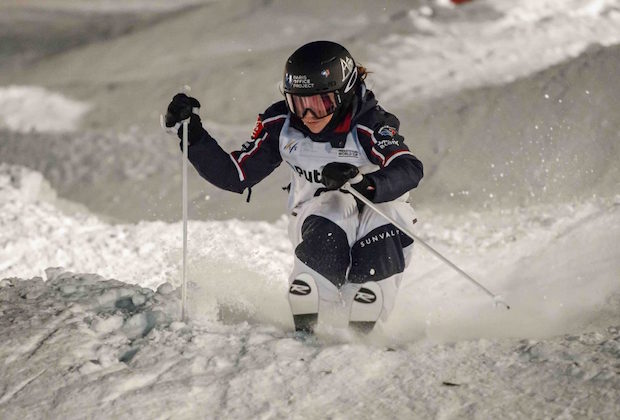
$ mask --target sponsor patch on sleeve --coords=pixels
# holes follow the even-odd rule
[[[396,128],[386,125],[381,127],[377,130],[378,134],[383,137],[394,137],[398,132]]]
[[[260,136],[262,132],[264,127],[263,128],[262,120],[260,115],[259,114],[252,133],[251,138],[255,140]]]
[[[403,143],[404,139],[400,134],[399,136],[397,129],[389,125],[385,125],[375,130],[374,136],[376,141],[374,146],[379,150],[392,150],[395,148],[401,148],[405,147]]]

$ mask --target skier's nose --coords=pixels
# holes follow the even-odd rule
[[[303,122],[315,122],[321,120],[315,116],[314,115],[312,112],[308,111],[309,112],[306,112],[302,119]]]

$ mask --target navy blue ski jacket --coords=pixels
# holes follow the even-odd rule
[[[373,93],[362,84],[359,88],[357,99],[351,111],[335,129],[326,133],[312,134],[299,118],[289,112],[284,100],[273,104],[265,112],[260,114],[250,140],[244,143],[241,149],[227,154],[202,126],[199,118],[193,115],[189,127],[189,159],[200,175],[215,186],[230,191],[240,193],[261,181],[284,161],[291,166],[294,185],[289,193],[293,195],[298,175],[300,182],[316,183],[316,190],[321,189],[320,178],[321,165],[337,160],[353,162],[375,187],[374,203],[392,201],[418,186],[423,176],[423,163],[413,155],[398,132],[400,123],[398,119],[378,105]],[[308,141],[325,144],[325,156],[316,157],[316,152],[304,157],[304,144]],[[361,168],[361,164],[366,164],[366,169]],[[295,160],[290,160],[296,154]]]

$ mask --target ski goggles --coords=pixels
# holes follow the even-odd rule
[[[311,112],[316,118],[323,118],[335,112],[338,106],[337,98],[334,92],[330,92],[309,96],[301,96],[288,93],[285,94],[287,104],[291,111],[300,118],[303,118],[307,112]]]

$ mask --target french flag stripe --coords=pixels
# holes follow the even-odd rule
[[[373,134],[373,130],[365,126],[358,124],[357,126],[358,130],[359,130],[363,131],[367,133],[367,135],[372,136]]]
[[[243,172],[243,171],[237,161],[232,154],[229,154],[230,157],[236,168],[238,172],[239,178],[242,183],[245,179],[245,175]]]
[[[381,166],[386,166],[385,159],[386,158],[373,147],[371,150],[371,153],[377,157],[381,162]]]
[[[371,141],[373,145],[371,149],[371,154],[378,158],[381,163],[381,166],[385,166],[385,157],[374,147],[377,143],[376,139],[374,136],[374,131],[371,129],[365,126],[358,124],[357,129],[361,131],[368,136],[369,136]]]
[[[390,162],[394,160],[396,157],[404,155],[413,155],[410,151],[404,150],[400,151],[398,151],[389,156],[385,162],[384,166],[388,166]]]
[[[386,162],[385,164],[386,159],[384,155],[382,154],[373,146],[372,150],[371,148],[371,153],[372,153],[376,156],[381,160],[381,164],[382,166],[386,166]],[[375,144],[376,146],[377,142],[373,132],[371,138],[374,146]]]

